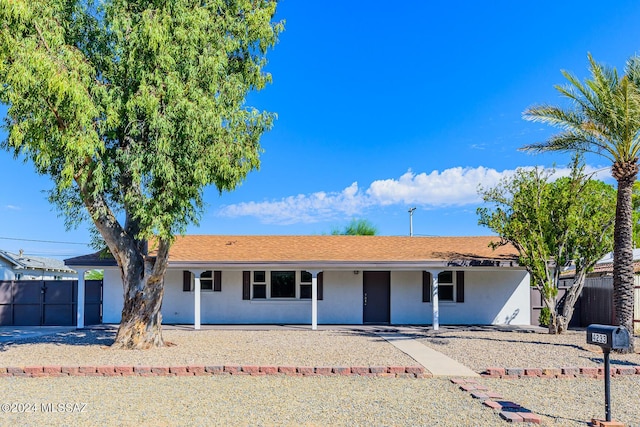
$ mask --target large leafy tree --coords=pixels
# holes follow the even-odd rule
[[[114,347],[145,348],[163,345],[160,309],[169,250],[175,235],[197,221],[203,209],[203,188],[214,184],[220,191],[231,190],[259,165],[259,137],[272,126],[273,115],[244,105],[248,91],[262,89],[271,79],[263,69],[267,52],[276,42],[283,23],[273,21],[276,0],[153,1],[93,0],[0,0],[0,101],[9,106],[5,124],[9,136],[3,147],[32,162],[39,173],[50,175],[55,185],[49,196],[75,225],[87,214],[117,262],[124,285],[124,307]]]
[[[513,177],[504,178],[495,188],[481,189],[480,193],[487,206],[478,209],[479,224],[486,226],[498,234],[501,240],[493,245],[511,244],[519,251],[519,263],[529,271],[532,285],[539,290],[550,315],[549,333],[561,333],[566,330],[573,314],[574,306],[582,290],[587,273],[604,254],[611,250],[613,242],[613,228],[616,196],[614,188],[600,181],[590,180],[583,173],[577,162],[574,162],[571,175],[554,181],[550,179],[554,170],[532,169],[518,169]],[[558,299],[558,288],[561,272],[570,267],[574,269],[573,281],[566,293],[562,305]]]
[[[638,173],[638,154],[640,147],[640,59],[635,57],[628,61],[624,74],[621,78],[615,69],[599,64],[589,55],[591,77],[582,82],[570,72],[562,71],[569,84],[555,87],[569,102],[567,107],[547,105],[534,106],[524,112],[525,119],[547,123],[563,130],[544,142],[525,146],[524,150],[541,151],[589,152],[603,156],[612,163],[612,174],[617,182],[617,196],[614,235],[614,256],[613,279],[616,322],[633,332],[633,285],[633,226],[632,189]],[[628,351],[634,351],[633,344]]]

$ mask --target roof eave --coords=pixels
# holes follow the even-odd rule
[[[311,261],[261,261],[257,262],[243,261],[177,261],[169,262],[168,268],[197,269],[235,269],[235,270],[260,268],[267,269],[277,268],[310,269],[353,270],[378,269],[388,268],[393,269],[406,269],[413,270],[417,269],[440,268],[478,268],[482,269],[495,268],[501,268],[524,269],[512,260],[457,260],[403,261]]]

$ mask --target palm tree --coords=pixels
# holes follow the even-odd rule
[[[565,71],[561,72],[570,84],[555,87],[561,95],[570,101],[570,107],[566,108],[548,105],[534,106],[524,111],[524,118],[531,121],[544,122],[563,130],[545,142],[524,146],[523,150],[540,152],[549,151],[589,152],[603,156],[612,163],[612,174],[617,182],[617,195],[614,234],[614,269],[613,274],[615,321],[633,333],[634,272],[633,267],[633,228],[632,189],[638,173],[638,155],[640,148],[640,58],[630,58],[625,68],[625,75],[620,78],[615,68],[610,68],[598,63],[589,55],[590,70],[591,76],[582,83],[573,75]],[[630,352],[634,352],[632,339]]]

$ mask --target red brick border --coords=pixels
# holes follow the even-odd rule
[[[222,366],[202,365],[174,366],[122,366],[106,365],[104,366],[29,366],[0,368],[0,377],[48,377],[71,376],[197,376],[224,375],[250,375],[254,376],[275,375],[298,376],[365,376],[388,377],[427,378],[433,375],[421,366],[357,366],[351,367],[347,366],[325,367],[293,366],[226,365]]]
[[[573,367],[551,368],[512,368],[488,367],[481,375],[488,378],[516,379],[521,378],[530,378],[534,377],[541,378],[587,378],[602,379],[605,373],[603,367]],[[640,375],[640,366],[620,366],[611,368],[610,373],[613,377],[619,376]]]
[[[475,399],[481,402],[485,406],[499,412],[499,416],[504,420],[508,422],[525,422],[537,424],[541,424],[542,420],[540,415],[536,414],[516,403],[509,401],[502,400],[502,396],[497,393],[491,392],[484,386],[478,383],[476,380],[463,378],[453,378],[449,381],[459,387],[459,389],[468,392]],[[525,373],[523,376],[527,376]]]

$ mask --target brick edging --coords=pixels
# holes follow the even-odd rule
[[[52,366],[32,366],[0,368],[0,377],[53,377],[76,376],[146,376],[199,376],[222,375],[245,375],[258,376],[275,375],[298,376],[358,376],[381,377],[423,378],[433,377],[430,372],[419,366],[355,366],[351,367],[345,366],[311,367],[296,366],[258,365],[198,365],[176,366],[117,366],[113,365],[101,366],[68,366],[54,365]]]
[[[604,367],[573,367],[551,368],[510,368],[490,367],[480,374],[481,376],[489,378],[515,379],[524,378],[588,378],[603,379],[605,372]],[[610,375],[614,377],[621,376],[640,375],[640,366],[625,366],[621,367],[610,367]]]
[[[522,406],[514,402],[503,399],[502,395],[490,391],[487,387],[482,385],[473,379],[463,378],[452,378],[450,381],[458,386],[460,390],[467,392],[475,399],[481,402],[485,406],[497,411],[500,418],[508,422],[524,422],[528,423],[541,424],[542,420],[541,416]]]

